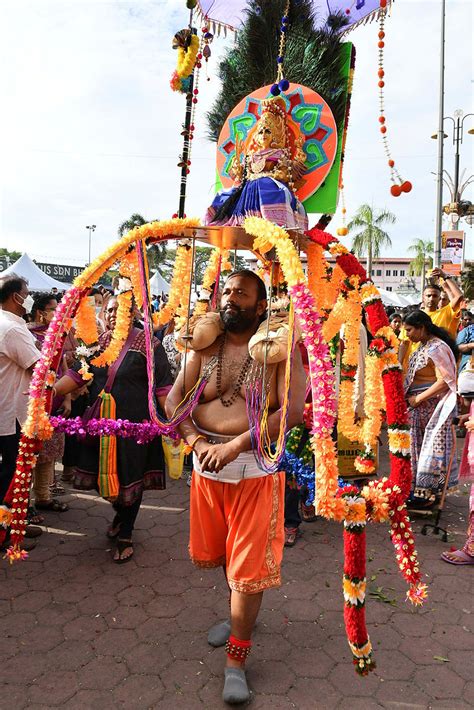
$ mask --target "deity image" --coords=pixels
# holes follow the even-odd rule
[[[291,229],[304,230],[308,228],[308,221],[305,209],[294,193],[301,183],[305,170],[305,154],[302,149],[304,138],[294,134],[297,132],[289,126],[284,102],[280,99],[265,99],[262,103],[261,116],[249,133],[243,145],[238,134],[235,141],[235,153],[230,170],[230,175],[237,184],[232,188],[218,193],[208,210],[205,219],[205,224],[225,226],[240,226],[248,215],[263,217],[278,225]]]

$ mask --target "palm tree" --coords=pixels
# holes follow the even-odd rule
[[[149,222],[141,214],[137,213],[133,213],[130,218],[121,223],[118,228],[118,236],[121,238],[128,232],[137,226],[141,226]]]
[[[409,270],[410,275],[421,276],[421,292],[424,292],[425,282],[426,266],[431,269],[433,266],[433,259],[432,255],[434,251],[434,243],[431,241],[424,241],[418,237],[408,248],[408,250],[416,255],[410,263]]]
[[[359,208],[353,218],[347,226],[349,233],[358,230],[353,236],[352,247],[358,257],[367,254],[367,274],[371,279],[373,258],[379,258],[382,246],[391,246],[391,240],[388,234],[380,227],[386,223],[393,224],[396,220],[395,215],[386,209],[380,210],[374,210],[373,207],[367,204],[363,204]]]
[[[166,243],[158,243],[147,247],[147,255],[150,268],[156,270],[160,270],[160,266],[166,261],[167,255]],[[121,223],[118,228],[118,235],[121,238],[128,232],[134,228],[148,223],[155,220],[147,220],[139,213],[133,213],[130,218]]]
[[[461,286],[463,290],[464,296],[466,301],[470,301],[474,300],[474,261],[466,261],[464,267],[463,271],[461,273]]]

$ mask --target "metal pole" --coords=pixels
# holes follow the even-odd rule
[[[91,239],[92,229],[93,228],[89,227],[89,253],[88,262],[90,266],[91,260]]]
[[[455,144],[455,155],[454,178],[454,202],[458,203],[460,198],[458,194],[459,190],[459,173],[460,155],[461,133],[461,122],[459,116],[456,119],[454,140]]]
[[[441,0],[441,25],[440,68],[439,91],[439,110],[438,133],[438,156],[436,213],[434,247],[434,266],[439,268],[441,264],[441,243],[442,221],[443,193],[443,171],[444,149],[444,82],[445,60],[445,0]]]

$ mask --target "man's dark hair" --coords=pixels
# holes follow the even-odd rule
[[[243,270],[234,271],[227,277],[226,282],[232,278],[237,276],[241,276],[252,279],[256,283],[257,287],[257,292],[258,300],[267,300],[267,290],[264,281],[254,272],[248,269],[241,269]]]
[[[24,287],[28,285],[28,281],[25,279],[16,275],[12,274],[0,280],[0,303],[3,304],[8,300],[10,296],[16,293],[20,293]]]
[[[433,289],[437,291],[441,294],[442,289],[441,288],[438,284],[427,283],[424,288],[423,292],[424,292],[429,289]]]

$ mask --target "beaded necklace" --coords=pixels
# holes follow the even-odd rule
[[[223,395],[222,386],[222,372],[223,358],[226,341],[226,335],[223,336],[219,349],[217,362],[216,383],[217,392],[220,400],[224,407],[228,408],[234,403],[246,378],[252,359],[250,355],[248,354],[243,363],[231,394],[229,398],[225,399]]]

